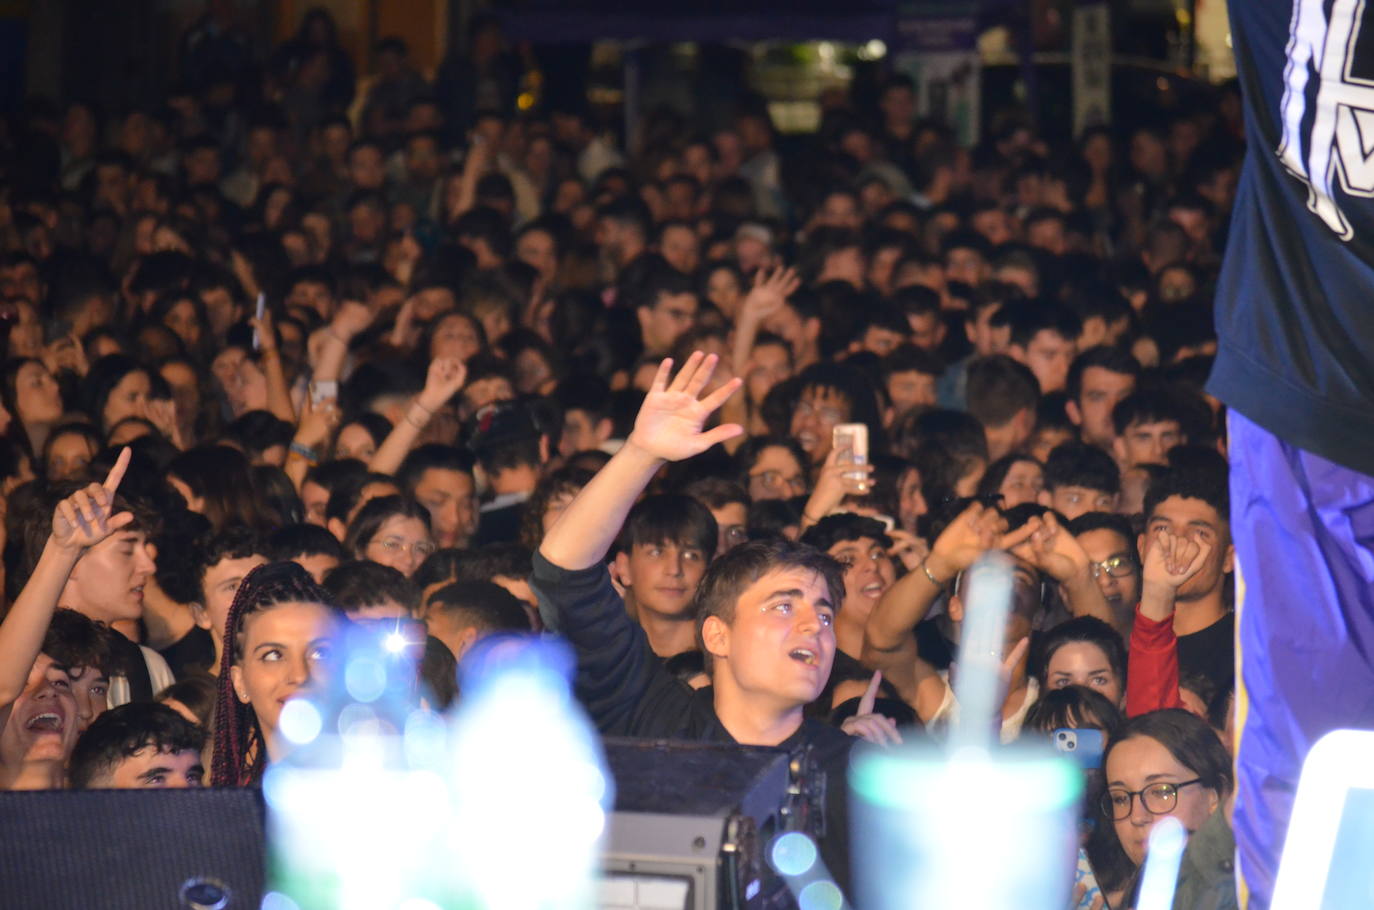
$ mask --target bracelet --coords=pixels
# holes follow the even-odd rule
[[[921,568],[928,580],[938,589],[943,590],[945,586],[945,584],[936,579],[936,578],[929,568],[926,559],[922,559]]]
[[[332,325],[325,325],[324,333],[336,341],[347,346],[349,343],[347,339],[336,331],[335,331]]]
[[[417,422],[412,416],[408,410],[404,418],[410,425],[418,430],[423,430],[427,427],[427,422]]]
[[[313,465],[318,462],[318,451],[296,441],[292,441],[289,446],[288,452],[299,456],[305,459]]]
[[[429,415],[433,417],[434,410],[429,408],[421,402],[419,396],[418,396],[412,400],[412,404],[418,406]]]

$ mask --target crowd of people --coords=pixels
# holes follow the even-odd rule
[[[813,748],[831,779],[828,867],[846,881],[843,777],[852,743],[938,738],[960,719],[949,676],[958,654],[969,568],[991,550],[1014,562],[1013,606],[1003,651],[1002,741],[1043,739],[1060,729],[1100,730],[1107,746],[1083,800],[1083,848],[1108,906],[1129,906],[1152,824],[1170,814],[1214,843],[1228,840],[1235,651],[1225,421],[1203,388],[1216,346],[1210,299],[1243,150],[1236,93],[1224,87],[1201,106],[1126,113],[1126,123],[1074,137],[1043,135],[1017,111],[996,112],[983,142],[962,148],[945,125],[917,118],[912,81],[892,73],[871,97],[829,97],[816,135],[779,137],[761,100],[742,97],[729,123],[703,132],[672,110],[649,111],[637,135],[618,142],[585,107],[518,111],[499,22],[474,21],[469,52],[426,80],[397,39],[377,45],[378,73],[362,99],[327,14],[312,11],[297,37],[258,67],[226,31],[188,36],[195,68],[155,107],[34,106],[15,118],[0,180],[0,315],[7,330],[0,413],[6,616],[0,630],[0,789],[254,785],[289,746],[277,732],[282,705],[329,674],[345,624],[400,621],[424,635],[424,699],[438,711],[456,700],[455,665],[489,635],[561,634],[577,651],[575,692],[602,733]]]

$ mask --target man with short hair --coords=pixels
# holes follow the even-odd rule
[[[647,356],[662,356],[670,352],[680,337],[691,329],[695,321],[699,303],[692,280],[687,276],[667,266],[658,266],[639,288],[638,298],[634,303],[644,351]]]
[[[270,561],[294,561],[307,571],[317,583],[322,583],[325,576],[343,561],[345,554],[339,540],[322,527],[312,524],[294,524],[279,529],[270,536],[267,543],[267,554]]]
[[[703,575],[718,547],[718,527],[708,508],[693,498],[678,494],[662,494],[644,499],[630,511],[619,536],[614,564],[615,572],[625,589],[626,605],[642,626],[655,653],[665,658],[695,648],[692,605]]]
[[[563,429],[559,443],[559,454],[567,458],[581,451],[601,450],[611,442],[614,426],[611,416],[611,389],[604,379],[592,372],[568,376],[559,383],[554,396],[563,410]]]
[[[304,508],[304,518],[306,522],[325,528],[327,523],[326,511],[329,498],[335,487],[349,477],[361,477],[367,474],[367,468],[363,463],[354,459],[342,459],[310,466],[301,485],[301,497]]]
[[[1145,530],[1137,540],[1142,560],[1147,560],[1162,532],[1194,542],[1204,551],[1198,569],[1176,590],[1172,624],[1178,639],[1179,675],[1203,674],[1223,692],[1234,686],[1234,638],[1235,616],[1226,603],[1227,580],[1234,567],[1234,550],[1231,537],[1228,487],[1225,477],[1209,471],[1172,468],[1152,484],[1145,498]]]
[[[1076,352],[1077,339],[1081,333],[1081,322],[1072,311],[1061,305],[1047,301],[1022,301],[1004,308],[1002,315],[1011,328],[1010,341],[1007,350],[1008,355],[1029,367],[1038,380],[1042,395],[1065,389],[1069,369]]]
[[[1183,407],[1174,395],[1160,390],[1146,390],[1133,393],[1118,402],[1111,412],[1115,437],[1112,444],[1114,456],[1123,470],[1146,464],[1166,464],[1169,450],[1188,441],[1184,428],[1185,416]]]
[[[244,577],[253,569],[268,562],[266,546],[256,532],[244,527],[230,527],[210,538],[201,545],[196,560],[196,575],[199,581],[199,599],[190,606],[197,626],[208,631],[214,644],[214,664],[206,670],[213,675],[219,674],[224,652],[223,638],[230,607]]]
[[[1036,423],[1036,411],[1040,392],[1035,377],[1028,367],[1004,355],[995,355],[971,361],[968,369],[967,394],[968,412],[982,424],[987,439],[989,462],[1021,449],[1030,437]]]
[[[528,633],[532,631],[528,616],[520,601],[504,588],[490,581],[475,580],[462,583],[453,583],[439,589],[429,598],[425,621],[428,634],[442,642],[452,653],[458,661],[482,638],[503,632]]]
[[[1071,521],[1067,526],[1091,561],[1094,576],[1115,619],[1110,624],[1129,641],[1136,607],[1140,600],[1141,582],[1141,562],[1136,543],[1136,534],[1129,519],[1122,515],[1099,512],[1088,512]]]
[[[343,609],[350,618],[364,620],[410,618],[418,612],[420,595],[417,587],[397,569],[367,560],[357,560],[340,564],[324,578],[323,587],[332,597],[332,604]]]
[[[1070,521],[1088,512],[1115,512],[1120,494],[1120,470],[1112,458],[1099,448],[1079,443],[1067,443],[1054,448],[1044,465],[1044,488],[1040,495],[1040,503],[1052,508]]]
[[[888,425],[892,425],[905,414],[919,408],[931,408],[937,405],[937,385],[942,372],[942,366],[937,356],[929,351],[913,344],[906,344],[896,348],[883,358],[880,367],[885,390],[891,407]]]
[[[645,204],[635,198],[621,198],[602,206],[597,216],[595,242],[602,256],[605,279],[612,281],[625,270],[628,265],[647,250],[650,239],[652,217]]]
[[[1083,442],[1109,451],[1118,434],[1112,422],[1112,411],[1118,403],[1134,391],[1140,374],[1140,365],[1130,353],[1119,348],[1102,345],[1083,351],[1073,360],[1067,379],[1068,400],[1065,408],[1070,420],[1079,428]]]
[[[68,771],[68,780],[72,789],[155,789],[198,788],[203,785],[204,769],[201,755],[206,739],[206,732],[163,703],[141,702],[124,705],[107,711],[81,735],[73,750]]]
[[[543,465],[549,460],[551,448],[549,434],[538,428],[533,410],[523,404],[495,405],[489,413],[479,413],[470,446],[483,473],[492,498],[480,506],[477,530],[471,542],[477,546],[489,543],[513,541],[517,538],[526,502],[541,478]]]
[[[716,522],[718,530],[718,541],[714,556],[721,555],[730,549],[748,540],[748,511],[751,504],[749,493],[737,483],[715,476],[709,476],[693,482],[684,489],[685,493],[706,507]]]
[[[466,547],[472,539],[478,526],[474,457],[470,452],[455,446],[431,443],[419,446],[408,453],[396,473],[396,479],[405,494],[413,498],[430,512],[432,538],[437,548]]]
[[[579,654],[575,691],[603,734],[714,741],[790,749],[810,745],[827,778],[826,835],[820,842],[821,856],[842,888],[848,884],[848,866],[845,774],[851,740],[837,729],[804,717],[804,708],[818,696],[829,677],[835,649],[833,620],[844,590],[842,574],[833,559],[808,547],[783,541],[751,543],[735,548],[715,562],[703,578],[696,613],[696,641],[705,654],[713,686],[696,691],[666,671],[613,588],[601,560],[636,498],[665,461],[689,458],[742,432],[736,424],[703,431],[705,420],[740,387],[736,378],[700,400],[717,358],[692,356],[669,384],[668,363],[661,365],[627,442],[575,499],[542,540],[532,579],[542,609]]]

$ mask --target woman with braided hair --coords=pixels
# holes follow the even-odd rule
[[[344,620],[341,612],[329,604],[329,596],[297,563],[281,562],[259,566],[244,577],[227,615],[215,713],[212,785],[217,786],[258,785],[267,764],[281,757],[285,748],[278,735],[278,720],[287,700],[310,690],[321,675],[329,672],[334,641]]]

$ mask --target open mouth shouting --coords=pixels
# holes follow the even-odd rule
[[[789,651],[789,657],[798,662],[811,667],[818,667],[820,658],[819,651],[813,648],[805,647],[798,647]]]

